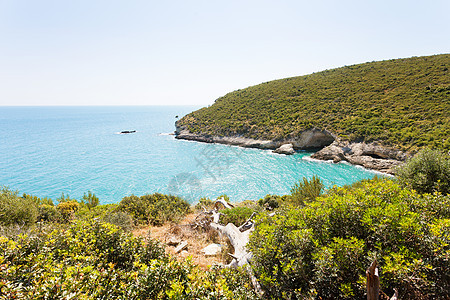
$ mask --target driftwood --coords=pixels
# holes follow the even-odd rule
[[[254,229],[254,223],[252,220],[256,213],[253,213],[248,220],[238,227],[232,223],[228,223],[226,226],[219,223],[220,216],[221,214],[219,210],[221,205],[225,208],[233,208],[234,206],[221,198],[216,201],[212,210],[208,211],[204,207],[202,212],[197,216],[192,227],[195,228],[212,228],[228,238],[234,249],[234,253],[227,253],[233,258],[231,262],[224,267],[245,267],[249,274],[256,292],[261,295],[262,294],[262,290],[249,264],[253,254],[247,250],[246,246],[249,241],[250,234]]]
[[[367,285],[366,283],[367,289],[367,300],[379,300],[380,284],[379,275],[378,271],[377,262],[375,259],[374,261],[367,270],[366,273]]]
[[[367,270],[366,272],[366,276],[367,282],[366,281],[367,291],[367,299],[370,300],[376,300],[380,299],[380,294],[383,300],[384,299],[389,299],[389,298],[385,293],[380,290],[380,281],[376,258],[374,261]],[[395,293],[394,294],[390,299],[391,300],[397,300],[398,298],[398,291],[394,288]]]

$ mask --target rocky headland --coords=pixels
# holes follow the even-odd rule
[[[330,145],[325,147],[312,155],[311,158],[322,160],[331,160],[336,163],[338,162],[345,161],[355,165],[360,165],[366,168],[389,174],[395,174],[395,167],[403,163],[410,155],[404,152],[388,147],[382,145],[378,142],[364,143],[366,142],[352,142],[336,140]]]
[[[254,139],[238,135],[232,136],[217,136],[206,134],[202,134],[192,133],[184,127],[176,124],[175,138],[210,143],[216,143],[239,146],[248,148],[269,149],[276,153],[289,155],[294,154],[296,150],[305,150],[320,149],[310,157],[320,160],[331,160],[335,163],[346,161],[355,165],[360,165],[366,168],[389,174],[394,174],[395,167],[403,163],[410,155],[407,153],[385,146],[378,142],[370,142],[372,143],[342,141],[329,131],[316,128],[303,131],[299,136],[284,139],[270,140]]]

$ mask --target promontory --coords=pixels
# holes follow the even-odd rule
[[[221,143],[266,149],[276,149],[285,144],[291,144],[295,150],[308,149],[318,150],[312,157],[336,162],[344,160],[383,172],[392,173],[395,167],[418,150],[426,147],[450,151],[450,54],[437,55],[366,63],[322,71],[308,75],[271,81],[231,92],[216,100],[214,104],[190,113],[176,122],[176,138],[207,142]]]

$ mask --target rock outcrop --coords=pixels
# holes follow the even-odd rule
[[[367,143],[344,142],[336,140],[332,144],[313,154],[311,157],[316,159],[325,160],[331,160],[334,162],[346,161],[355,165],[360,165],[366,168],[371,169],[390,174],[394,174],[394,169],[409,157],[407,153],[391,148],[383,146],[377,142]]]
[[[295,151],[293,146],[290,142],[289,144],[284,144],[279,147],[275,150],[272,152],[280,154],[291,155],[295,153]]]
[[[407,153],[388,147],[384,146],[377,142],[370,143],[341,141],[328,131],[314,128],[303,131],[299,136],[286,138],[281,140],[266,140],[254,139],[241,136],[216,136],[192,133],[183,127],[176,126],[175,138],[180,139],[191,140],[209,143],[217,143],[241,146],[241,147],[265,149],[275,149],[274,153],[293,154],[295,150],[312,149],[322,149],[312,155],[311,158],[322,160],[331,160],[336,163],[342,161],[346,161],[355,165],[360,165],[366,168],[390,174],[394,174],[394,169],[409,157]]]
[[[304,131],[299,135],[294,137],[288,137],[284,139],[274,140],[253,139],[237,135],[233,136],[214,136],[206,134],[198,134],[190,132],[186,128],[176,126],[175,137],[178,139],[182,139],[210,143],[216,143],[240,146],[248,148],[271,149],[276,149],[285,144],[292,144],[294,149],[315,149],[322,148],[331,144],[336,139],[330,132],[316,128],[309,129]]]

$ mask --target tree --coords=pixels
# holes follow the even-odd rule
[[[317,197],[321,195],[324,189],[324,183],[319,177],[314,175],[309,181],[305,176],[302,180],[300,180],[292,187],[291,192],[291,200],[293,204],[298,205],[303,205],[305,201],[309,202],[314,201]]]
[[[82,198],[83,203],[90,209],[97,206],[99,203],[99,198],[94,194],[90,191],[89,190],[87,195],[85,192]]]

